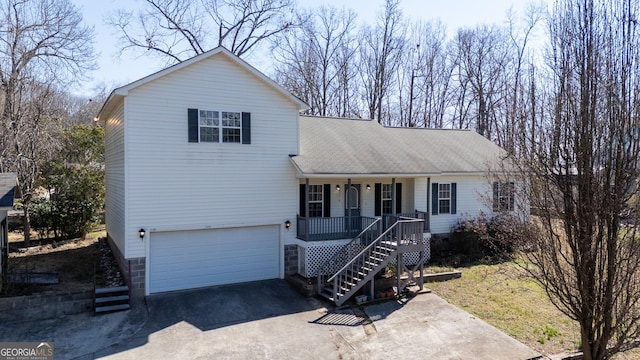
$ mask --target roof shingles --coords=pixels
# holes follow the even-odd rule
[[[373,175],[377,174],[412,175],[431,175],[447,173],[486,173],[490,165],[495,163],[506,154],[504,150],[475,132],[466,130],[408,128],[386,128],[374,121],[300,116],[300,154],[291,158],[301,175]]]
[[[13,205],[16,183],[16,175],[12,173],[0,173],[0,208],[5,207],[12,207]]]

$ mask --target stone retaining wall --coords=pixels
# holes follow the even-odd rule
[[[81,291],[83,292],[48,294],[42,294],[27,296],[21,296],[0,298],[0,322],[17,321],[40,319],[45,319],[84,312],[92,309],[93,295],[92,291]]]

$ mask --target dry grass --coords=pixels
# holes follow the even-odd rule
[[[459,268],[463,273],[461,278],[446,282],[429,284],[430,288],[437,294],[451,303],[467,311],[533,348],[545,354],[553,354],[576,350],[579,343],[579,326],[563,314],[552,304],[541,287],[525,277],[521,269],[513,262],[488,265],[482,264]]]
[[[60,274],[60,283],[55,285],[9,286],[5,291],[5,296],[18,295],[25,295],[33,293],[67,291],[67,292],[91,289],[93,285],[95,255],[97,247],[98,238],[105,235],[104,224],[87,235],[84,239],[75,239],[60,241],[55,241],[51,239],[33,239],[29,247],[23,247],[21,233],[11,233],[10,237],[15,240],[10,241],[9,268],[9,272],[56,272]]]
[[[427,286],[444,299],[485,321],[532,348],[546,355],[577,351],[580,343],[579,326],[556,308],[551,302],[542,288],[537,284],[526,277],[522,269],[512,262],[493,264],[479,264],[458,268],[463,274],[461,278],[439,283],[431,283]],[[640,348],[615,355],[615,360],[625,360],[640,359]],[[437,273],[439,267],[434,267]]]

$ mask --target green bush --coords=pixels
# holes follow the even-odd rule
[[[65,166],[61,164],[52,164],[52,168],[47,179],[47,186],[52,189],[50,199],[43,202],[49,206],[42,206],[42,211],[50,213],[42,215],[42,226],[50,226],[50,230],[56,237],[69,238],[84,237],[91,227],[99,221],[99,213],[103,206],[104,191],[103,178],[103,170],[98,167]]]

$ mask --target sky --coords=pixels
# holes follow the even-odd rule
[[[118,9],[135,10],[143,0],[71,0],[81,11],[86,24],[94,27],[96,35],[95,48],[97,55],[98,69],[89,74],[92,80],[80,85],[72,91],[78,95],[90,97],[98,87],[105,85],[109,89],[129,83],[159,70],[165,66],[167,62],[151,56],[141,56],[133,52],[127,52],[120,56],[116,30],[105,23],[106,15]],[[504,23],[508,9],[521,10],[528,1],[522,0],[401,0],[401,7],[405,16],[414,20],[431,20],[440,19],[446,26],[449,34],[462,27],[473,27],[479,24]],[[377,15],[382,9],[385,0],[298,0],[298,6],[307,7],[315,7],[323,4],[353,9],[358,15],[358,21],[373,24]],[[256,59],[246,59],[264,73],[269,73],[269,62]]]

